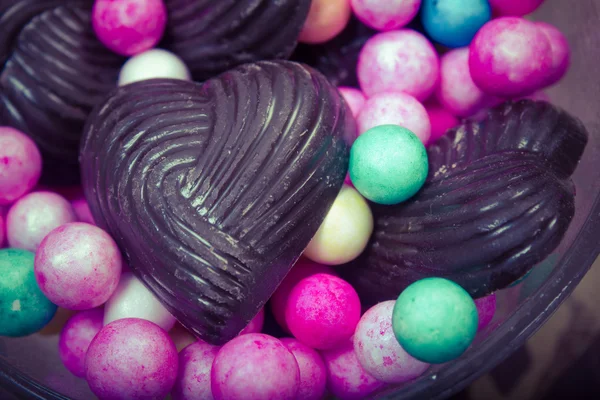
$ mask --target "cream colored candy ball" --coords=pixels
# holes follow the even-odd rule
[[[179,57],[172,53],[161,49],[151,49],[135,56],[129,59],[123,66],[120,72],[118,83],[121,86],[138,81],[157,78],[169,78],[185,80],[191,80],[190,73],[186,65]]]
[[[324,221],[304,252],[306,257],[316,262],[328,265],[338,265],[351,261],[360,255],[366,246],[373,230],[373,217],[367,201],[352,187],[344,185],[334,202]]]

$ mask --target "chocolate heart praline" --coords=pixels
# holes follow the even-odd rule
[[[115,91],[91,115],[84,134],[80,156],[84,190],[95,220],[115,238],[134,272],[186,328],[208,343],[221,344],[238,334],[269,298],[316,232],[343,183],[347,171],[348,155],[347,139],[355,134],[355,122],[348,107],[324,76],[309,67],[287,61],[274,61],[243,65],[202,84],[175,80],[150,80],[124,86]]]

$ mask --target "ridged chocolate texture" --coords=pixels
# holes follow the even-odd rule
[[[195,80],[205,80],[236,66],[261,60],[286,59],[291,55],[297,43],[298,36],[307,17],[311,1],[306,0],[166,0],[169,18],[164,40],[162,45],[179,55],[187,64]]]
[[[494,110],[480,124],[470,122],[453,130],[429,148],[430,174],[425,185],[412,200],[396,206],[373,206],[375,229],[370,243],[364,254],[351,265],[340,268],[340,272],[354,285],[364,302],[368,304],[396,298],[403,289],[414,281],[431,276],[446,277],[460,284],[474,297],[481,297],[507,286],[525,274],[532,266],[546,258],[560,242],[574,214],[574,187],[569,176],[577,164],[587,142],[587,133],[579,121],[550,104],[530,101],[507,103]]]
[[[95,37],[90,22],[91,1],[22,0],[18,1],[0,0],[0,125],[12,126],[28,134],[40,147],[44,164],[42,182],[49,184],[69,184],[78,182],[79,170],[77,162],[80,139],[86,119],[92,108],[115,87],[120,67],[124,60],[107,50]]]
[[[123,251],[134,273],[150,288],[181,323],[206,342],[221,344],[238,334],[268,299],[314,235],[342,185],[347,170],[348,149],[343,136],[356,128],[351,113],[333,86],[319,73],[302,65],[285,61],[264,62],[241,66],[203,84],[173,80],[151,80],[125,86],[112,93],[106,102],[91,115],[85,133],[80,157],[84,190],[96,222],[111,233]]]

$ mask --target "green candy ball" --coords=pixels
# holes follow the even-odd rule
[[[355,188],[366,198],[376,203],[388,205],[398,204],[414,196],[424,184],[428,174],[428,159],[426,150],[422,142],[414,133],[407,129],[396,125],[381,125],[367,131],[358,137],[351,148],[349,166],[349,174]]]
[[[38,286],[34,273],[34,254],[26,250],[14,249],[2,249],[0,253],[0,336],[18,337],[30,335],[42,329],[53,317],[58,307],[47,299]]]
[[[426,278],[413,283],[402,292],[395,304],[392,319],[393,330],[398,341],[404,350],[418,360],[432,364],[441,364],[452,360],[458,357],[470,346],[477,332],[478,322],[478,314],[476,306],[470,295],[459,285],[446,279],[438,278]]]

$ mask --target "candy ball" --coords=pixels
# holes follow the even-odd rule
[[[492,294],[475,300],[475,304],[477,309],[478,315],[478,326],[477,331],[480,331],[486,328],[492,320],[494,316],[496,308],[496,294]]]
[[[239,334],[259,333],[261,332],[263,328],[265,315],[264,310],[264,308],[261,308],[257,314],[249,323]]]
[[[542,4],[544,0],[487,0],[496,14],[500,16],[522,16],[530,13],[534,11]]]
[[[417,360],[409,355],[400,345],[396,339],[392,327],[392,317],[395,301],[391,300],[377,304],[368,310],[361,318],[357,326],[354,336],[354,350],[359,361],[363,368],[378,380],[388,383],[402,383],[420,376],[429,368],[429,364]]]
[[[408,24],[417,14],[421,5],[421,0],[351,0],[352,9],[359,20],[374,29],[382,31],[388,31],[400,28]]]
[[[179,365],[177,378],[171,394],[173,400],[214,400],[211,389],[211,371],[213,362],[220,348],[201,341],[197,341],[183,349],[179,354]]]
[[[10,127],[0,126],[0,205],[6,205],[11,203],[30,191],[37,183],[41,174],[42,166],[42,162],[41,155],[35,143],[27,136],[21,132]]]
[[[431,125],[431,135],[428,143],[430,144],[434,143],[446,133],[450,129],[458,125],[459,121],[457,117],[439,104],[428,104],[426,107],[427,112]]]
[[[341,400],[361,400],[367,398],[375,392],[383,387],[385,383],[377,380],[362,367],[355,353],[352,338],[334,349],[323,351],[322,354],[327,370],[327,388],[335,397]]]
[[[355,187],[364,197],[376,203],[390,205],[399,203],[408,199],[418,192],[425,182],[428,172],[428,157],[424,146],[417,136],[407,129],[396,125],[383,125],[371,129],[360,136],[351,148],[349,166],[350,176]]]
[[[375,35],[368,40],[360,51],[357,69],[358,78],[362,91],[369,97],[378,93],[394,91],[407,93],[422,101],[428,98],[432,93],[438,80],[439,70],[439,61],[436,51],[426,37],[416,31],[408,29],[386,32]]]
[[[302,30],[298,38],[299,42],[310,44],[316,44],[325,42],[335,37],[345,28],[349,21],[351,14],[351,10],[349,0],[312,0],[308,15]]]
[[[360,134],[380,125],[397,125],[402,126],[411,131],[425,144],[429,142],[431,131],[431,124],[426,109],[422,104],[409,94],[398,92],[389,92],[377,94],[369,98],[361,110],[357,119]]]
[[[167,333],[155,324],[146,320],[133,318],[129,318],[115,321],[103,327],[90,344],[85,360],[85,376],[88,384],[93,393],[100,399],[164,399],[171,390],[177,377],[178,369],[178,356],[176,348]]]
[[[191,79],[189,70],[183,61],[176,55],[168,51],[161,49],[152,49],[136,55],[128,60],[123,66],[120,72],[118,83],[120,86],[135,82],[149,79],[166,78],[185,80]]]
[[[365,95],[359,90],[354,88],[346,87],[337,87],[340,93],[350,108],[352,113],[355,118],[357,117],[361,109],[364,105],[366,101]]]
[[[40,330],[51,321],[56,312],[57,308],[42,292],[39,288],[34,276],[34,254],[28,251],[19,249],[2,249],[0,253],[0,336],[19,337],[30,335]]]
[[[298,364],[300,376],[300,381],[297,399],[308,400],[321,400],[325,396],[327,377],[327,371],[322,357],[313,349],[292,338],[284,338],[280,340],[284,345],[294,356]]]
[[[114,240],[103,230],[93,225],[78,222],[67,224],[55,229],[46,236],[40,245],[35,258],[35,276],[42,292],[54,303],[63,308],[74,310],[83,310],[96,307],[106,302],[116,289],[121,274],[122,264],[121,254]]]
[[[299,368],[295,358],[289,350],[276,338],[264,334],[254,333],[236,337],[221,348],[213,363],[211,375],[211,387],[213,395],[216,400],[268,400],[272,399],[289,400],[295,400],[298,394],[300,378]]]
[[[198,341],[198,339],[179,323],[176,323],[174,327],[169,331],[169,335],[173,341],[178,351],[178,352],[182,350],[186,347]]]
[[[154,295],[143,283],[130,272],[124,272],[121,276],[118,285],[116,289],[105,305],[104,320],[105,325],[116,320],[124,318],[140,318],[153,322],[168,332],[174,325],[176,320]]]
[[[2,211],[0,211],[0,248],[3,248],[5,244],[6,232],[6,223],[5,218]]]
[[[38,248],[41,242],[53,229],[70,222],[75,222],[77,218],[69,202],[61,196],[52,192],[33,192],[19,199],[10,209],[6,219],[7,227],[7,236],[10,247],[23,249],[35,252]]]
[[[562,79],[566,73],[570,65],[570,48],[567,40],[560,30],[550,24],[542,22],[536,22],[535,24],[546,36],[550,44],[551,50],[552,65],[548,73],[544,86],[549,86],[556,83]]]
[[[155,46],[163,36],[167,20],[167,10],[163,0],[95,0],[92,12],[92,26],[99,40],[108,48],[116,53],[126,56],[138,54]]]
[[[441,364],[457,358],[470,346],[477,332],[478,320],[477,308],[473,300],[465,290],[454,282],[441,278],[425,278],[410,285],[399,296],[394,307],[392,321],[394,333],[401,346],[412,356],[421,361],[433,364]]]
[[[491,19],[491,9],[487,0],[423,0],[421,15],[421,20],[428,35],[435,41],[445,46],[453,48],[458,47],[467,46],[481,27]]]
[[[85,357],[88,349],[92,341],[96,335],[103,327],[103,317],[104,313],[101,307],[77,313],[69,319],[61,331],[59,339],[59,356],[65,367],[74,375],[81,378],[85,378]]]
[[[552,50],[547,36],[534,23],[521,18],[511,17],[504,17],[490,21],[480,29],[470,46],[469,67],[472,78],[476,85],[486,93],[503,97],[512,97],[523,96],[543,87],[552,67]]]
[[[321,225],[304,252],[304,256],[316,262],[328,265],[338,265],[346,263],[354,259],[360,255],[366,246],[373,230],[373,217],[367,201],[354,189],[344,184]]]
[[[290,293],[285,314],[287,324],[293,336],[303,343],[315,349],[326,349],[334,347],[349,338],[353,333],[360,318],[361,308],[359,297],[354,288],[347,282],[336,276],[321,273],[310,276],[301,280]]]

